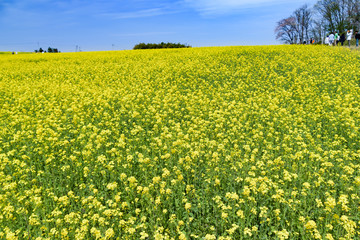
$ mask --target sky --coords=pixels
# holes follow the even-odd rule
[[[305,4],[312,6],[318,1],[314,0],[158,0],[0,0],[0,51],[26,51],[31,52],[42,47],[45,51],[48,47],[57,48],[62,52],[87,51],[99,51],[132,49],[134,45],[141,42],[150,43],[170,42],[187,44],[193,47],[249,45],[268,45],[281,44],[275,38],[274,30],[277,22],[282,19],[291,15],[293,11]]]

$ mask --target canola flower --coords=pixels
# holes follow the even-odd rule
[[[0,56],[0,239],[344,239],[360,239],[360,135],[359,131],[360,109],[360,88],[359,55],[346,49],[327,48],[319,46],[267,46],[263,47],[229,47],[56,54],[6,55]]]

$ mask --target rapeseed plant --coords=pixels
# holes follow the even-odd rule
[[[260,47],[234,47],[198,48],[175,50],[109,52],[15,55],[0,55],[0,239],[269,239],[360,239],[360,163],[360,114],[359,55],[346,49],[331,49],[319,46],[266,46]]]

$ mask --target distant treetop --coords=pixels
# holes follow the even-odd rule
[[[48,53],[59,53],[60,51],[56,48],[54,48],[48,47]],[[35,51],[35,53],[39,53],[37,52],[41,53],[45,52],[46,54],[46,51],[41,48],[38,50],[37,49],[33,51]]]
[[[161,42],[160,44],[152,43],[146,43],[148,44],[142,43],[136,44],[133,49],[135,50],[138,49],[155,49],[172,48],[191,48],[191,46],[186,44],[174,43],[167,43]]]

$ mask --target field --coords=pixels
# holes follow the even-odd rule
[[[360,239],[360,54],[347,49],[316,46],[265,46],[261,47],[230,47],[77,53],[9,55],[0,55],[0,239],[239,239]]]

